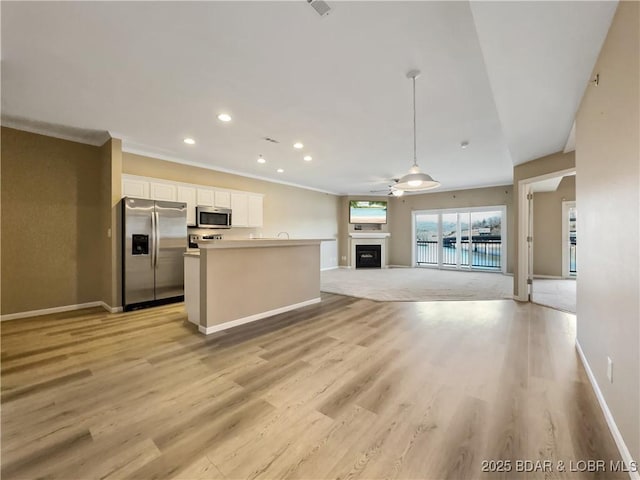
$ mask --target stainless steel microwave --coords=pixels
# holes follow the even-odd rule
[[[196,206],[196,225],[200,228],[225,229],[231,228],[232,224],[232,213],[231,209],[211,207],[207,206]]]

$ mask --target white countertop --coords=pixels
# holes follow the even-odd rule
[[[242,248],[282,247],[287,246],[309,245],[318,244],[324,241],[335,241],[335,238],[297,239],[269,238],[257,238],[253,239],[223,240],[200,241],[198,245],[200,249],[219,249]]]
[[[276,247],[317,244],[322,242],[333,241],[337,240],[334,238],[302,238],[298,239],[272,238],[255,238],[251,239],[210,240],[201,240],[199,243],[199,248],[187,248],[183,255],[186,257],[200,257],[200,248],[213,249],[245,248],[268,247]]]

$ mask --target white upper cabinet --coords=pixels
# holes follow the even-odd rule
[[[248,227],[263,227],[263,197],[260,195],[254,195],[248,194]]]
[[[201,188],[197,188],[197,206],[214,206],[214,190],[212,189]]]
[[[206,206],[222,208],[230,208],[232,212],[232,227],[263,227],[263,195],[255,193],[221,189],[204,185],[190,184],[154,178],[122,174],[122,196],[151,199],[155,200],[184,202],[187,206],[187,225],[196,226],[196,206]]]
[[[230,192],[226,191],[216,190],[214,193],[214,206],[221,208],[231,208],[231,196]]]
[[[185,202],[187,205],[187,225],[196,225],[196,205],[197,207],[196,198],[196,187],[182,186],[179,185],[177,188],[177,198],[179,202]]]
[[[173,201],[177,201],[177,190],[176,185],[168,183],[162,183],[150,182],[150,197],[154,200]]]
[[[150,183],[151,182],[139,179],[123,178],[122,183],[122,197],[129,197],[142,198],[146,199],[150,198]]]
[[[244,227],[248,226],[248,195],[241,193],[231,193],[232,226],[237,227]]]

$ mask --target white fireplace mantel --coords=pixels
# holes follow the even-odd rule
[[[383,239],[389,237],[390,237],[390,233],[350,233],[349,236],[353,238],[359,238],[378,239]]]

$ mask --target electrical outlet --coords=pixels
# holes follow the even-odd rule
[[[111,238],[112,232],[111,233],[111,228],[108,228],[107,233],[107,237],[110,238]]]
[[[342,256],[341,259],[342,261],[346,261],[347,260],[347,256]]]
[[[613,362],[612,360],[608,355],[607,360],[607,378],[609,379],[610,383],[613,383]]]

